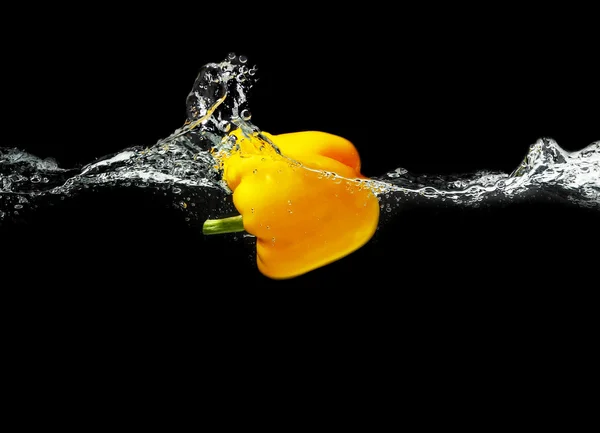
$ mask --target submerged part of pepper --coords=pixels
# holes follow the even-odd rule
[[[243,229],[257,237],[257,262],[259,270],[269,278],[280,279],[296,277],[340,259],[357,250],[369,241],[376,231],[379,218],[379,201],[360,173],[360,159],[355,147],[346,139],[322,132],[312,131],[275,135],[264,132],[260,135],[244,135],[239,129],[230,134],[237,138],[233,151],[220,153],[217,157],[223,170],[223,178],[233,193],[233,203],[243,218]]]

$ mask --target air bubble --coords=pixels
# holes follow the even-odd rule
[[[173,189],[173,193],[178,194],[180,194],[182,192],[181,188],[177,187],[174,187]]]
[[[240,55],[239,58],[240,63],[246,63],[248,59],[247,58],[246,56],[242,55]]]
[[[244,121],[249,121],[251,118],[251,114],[249,110],[248,109],[244,109],[244,111],[243,109],[240,115],[241,117]]]
[[[14,207],[16,209],[22,209],[23,207],[23,205],[19,204],[15,204]]]
[[[231,127],[231,126],[230,122],[226,121],[221,121],[219,124],[219,129],[226,133],[230,131]]]
[[[228,59],[231,60],[235,59],[236,58],[236,54],[232,52],[228,54]]]
[[[31,182],[36,183],[40,182],[41,180],[40,176],[38,174],[34,174],[31,178]]]

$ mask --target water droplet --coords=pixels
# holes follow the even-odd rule
[[[243,109],[240,115],[243,120],[247,121],[251,119],[251,114],[249,110],[247,109]]]

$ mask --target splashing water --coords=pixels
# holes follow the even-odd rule
[[[543,138],[532,145],[523,162],[511,174],[483,171],[461,176],[414,176],[401,167],[379,178],[393,186],[387,190],[416,194],[432,199],[448,200],[458,205],[477,206],[483,203],[512,201],[542,191],[580,206],[592,208],[600,208],[600,142],[596,142],[577,152],[569,152],[562,149],[553,139]]]
[[[230,54],[223,62],[207,64],[202,68],[187,99],[188,121],[168,137],[149,147],[132,147],[102,158],[81,168],[62,169],[52,158],[42,159],[15,148],[0,148],[0,222],[18,218],[40,206],[50,205],[82,193],[95,192],[112,188],[144,188],[160,196],[185,213],[185,221],[199,226],[208,218],[235,211],[230,199],[231,192],[221,178],[210,150],[230,150],[235,144],[235,139],[227,133],[237,128],[264,141],[266,145],[274,146],[251,121],[247,95],[256,78],[256,67],[248,67],[246,57]],[[479,207],[496,203],[507,203],[544,193],[575,205],[600,210],[600,142],[596,142],[577,152],[567,152],[551,139],[543,138],[532,145],[523,162],[510,174],[484,171],[463,175],[439,176],[416,176],[401,168],[365,182],[379,197],[383,216],[392,214],[407,202]],[[338,175],[323,172],[323,178],[337,179]]]

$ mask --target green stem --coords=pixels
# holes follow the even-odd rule
[[[244,231],[242,216],[240,215],[221,219],[206,220],[203,225],[203,234],[208,235],[230,233]]]

